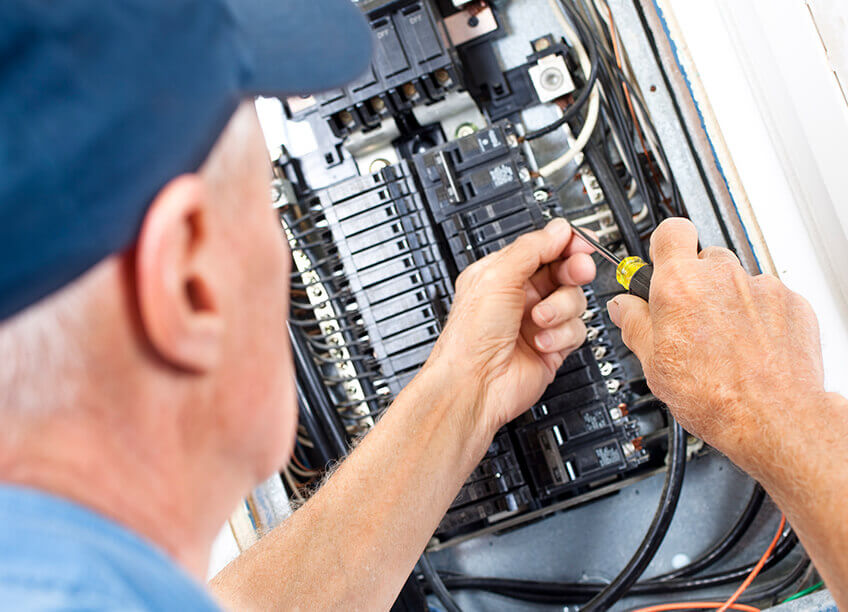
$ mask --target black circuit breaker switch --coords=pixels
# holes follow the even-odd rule
[[[308,104],[296,97],[289,98],[286,103],[290,117],[299,120],[315,111],[329,126],[335,136],[341,138],[361,128],[373,128],[379,125],[384,117],[409,112],[416,104],[436,102],[443,99],[446,93],[457,87],[459,70],[453,52],[443,41],[439,33],[439,16],[432,0],[362,0],[358,5],[370,22],[375,40],[375,50],[371,65],[364,75],[343,88],[316,94],[310,98]]]
[[[519,193],[525,209],[532,196],[532,180],[512,125],[505,122],[448,143],[437,150],[414,156],[413,163],[423,187],[423,193],[437,223],[443,223],[453,215],[467,211],[472,213],[479,212],[482,207],[501,203]]]
[[[385,17],[372,22],[376,43],[374,58],[374,63],[378,72],[389,78],[394,77],[409,69],[409,63],[397,33],[390,18]]]
[[[395,23],[406,45],[407,50],[415,62],[426,69],[430,61],[438,59],[444,52],[442,44],[437,36],[433,19],[422,2],[415,2],[401,9],[394,15]]]

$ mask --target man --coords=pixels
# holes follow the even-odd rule
[[[287,308],[288,253],[267,200],[267,161],[254,111],[239,99],[258,92],[292,94],[336,87],[360,74],[368,60],[369,32],[349,0],[298,1],[148,0],[54,2],[17,0],[0,5],[0,108],[5,119],[0,136],[0,318],[2,416],[0,459],[0,602],[10,609],[217,609],[201,586],[213,537],[240,496],[283,464],[291,451],[296,419],[291,363],[283,321]],[[458,280],[456,299],[444,331],[427,364],[332,478],[306,505],[217,576],[211,587],[220,604],[235,609],[388,609],[449,504],[499,428],[536,401],[566,355],[584,341],[582,285],[595,276],[591,257],[562,220],[469,267]],[[782,507],[839,600],[847,604],[845,547],[848,541],[839,494],[848,488],[843,470],[829,468],[845,456],[845,400],[824,393],[816,321],[808,306],[771,277],[748,277],[728,250],[708,249],[698,254],[695,230],[686,220],[671,220],[656,232],[652,245],[655,268],[651,306],[623,295],[610,302],[610,314],[644,365],[651,387],[688,427],[760,479]]]

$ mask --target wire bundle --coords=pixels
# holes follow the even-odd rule
[[[749,502],[722,538],[700,556],[682,568],[635,583],[626,594],[632,596],[660,596],[677,594],[721,586],[745,579],[746,590],[738,589],[740,598],[747,602],[773,599],[799,581],[809,566],[809,561],[804,555],[789,572],[781,577],[750,588],[751,583],[758,574],[775,566],[786,558],[797,545],[797,537],[782,522],[772,543],[758,561],[710,574],[692,575],[712,567],[731,551],[747,532],[762,505],[765,493],[756,484]],[[585,603],[609,585],[598,583],[575,583],[464,576],[450,573],[443,573],[444,583],[449,590],[472,589],[483,590],[507,597],[542,604],[568,605]],[[685,609],[699,607],[683,601],[688,607],[667,609]],[[713,608],[723,605],[719,602]]]
[[[603,1],[549,0],[554,12],[576,53],[586,82],[573,104],[564,109],[561,117],[549,125],[525,133],[526,140],[536,140],[569,124],[579,135],[566,152],[540,169],[541,176],[550,177],[584,152],[596,147],[605,158],[623,165],[624,174],[619,178],[634,210],[619,210],[621,203],[607,194],[606,202],[593,205],[595,209],[605,204],[614,210],[619,232],[646,237],[661,219],[673,215],[686,215],[678,188],[656,130],[649,116],[643,96],[629,73],[629,67],[609,8]],[[562,190],[581,169],[584,159],[574,169],[555,189]],[[588,100],[589,105],[582,125],[578,122]],[[612,232],[612,228],[600,228],[600,238]],[[572,219],[576,222],[590,222],[598,218],[591,216],[587,219]],[[593,94],[598,94],[598,108],[592,106]],[[628,250],[635,253],[635,240],[631,239]],[[606,193],[610,188],[608,184],[603,187]],[[637,148],[636,141],[641,145],[641,152]]]
[[[385,409],[391,400],[385,388],[383,375],[370,351],[366,331],[359,314],[356,299],[342,271],[342,263],[318,204],[314,201],[301,205],[286,205],[280,208],[280,217],[295,256],[295,264],[292,268],[291,325],[301,330],[315,369],[323,382],[327,393],[346,430],[353,435],[362,434]]]

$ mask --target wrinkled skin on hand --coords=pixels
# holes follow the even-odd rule
[[[463,271],[456,282],[456,295],[447,323],[425,367],[441,367],[444,377],[461,383],[460,387],[474,394],[475,417],[492,434],[502,425],[530,407],[541,395],[568,354],[584,342],[587,330],[580,317],[586,307],[586,300],[580,285],[591,282],[595,274],[595,266],[589,254],[593,249],[573,234],[566,220],[556,219],[544,229],[521,236],[511,245],[478,261]]]
[[[698,253],[696,229],[687,219],[668,219],[652,235],[651,252],[654,267],[649,304],[632,295],[619,295],[608,303],[609,316],[622,330],[623,340],[641,361],[651,391],[664,402],[685,428],[722,451],[743,468],[756,474],[770,461],[770,454],[780,447],[780,439],[788,414],[773,407],[790,406],[799,398],[818,393],[824,395],[822,358],[817,320],[808,302],[785,287],[776,277],[766,274],[751,276],[744,271],[735,255],[726,249],[711,246]]]

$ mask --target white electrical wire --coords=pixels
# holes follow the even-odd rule
[[[648,215],[649,210],[647,205],[643,204],[641,209],[637,214],[633,216],[633,221],[637,224],[645,219]]]
[[[569,220],[569,223],[573,225],[580,225],[580,226],[604,220],[612,220],[612,213],[608,208],[604,208],[595,213],[581,217]],[[642,221],[648,216],[648,209],[647,205],[643,204],[639,212],[633,215],[633,220],[636,224]]]
[[[589,98],[589,104],[586,119],[573,145],[561,156],[553,160],[540,168],[539,173],[544,177],[548,177],[561,170],[580,154],[588,142],[597,123],[600,107],[600,84],[596,81]],[[560,25],[576,51],[584,74],[587,80],[591,72],[591,61],[582,42],[573,28],[566,18],[556,0],[548,0]]]
[[[599,221],[603,219],[612,219],[612,213],[608,208],[599,212],[574,219],[569,220],[570,225],[584,225]]]
[[[619,231],[617,226],[608,226],[610,227],[605,227],[595,231],[594,233],[598,239],[611,235],[618,233]]]

